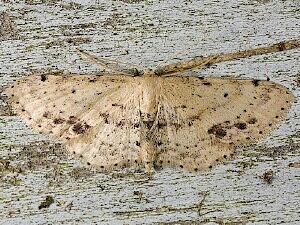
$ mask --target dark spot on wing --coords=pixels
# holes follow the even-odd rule
[[[250,124],[254,124],[258,121],[257,120],[254,116],[253,118],[250,118],[247,122]]]
[[[83,124],[79,122],[75,124],[72,129],[76,134],[82,134],[86,132],[86,129],[87,131],[90,127],[89,125],[84,122]]]
[[[247,128],[247,124],[245,123],[240,122],[233,125],[235,126],[235,127],[241,130],[243,130]]]
[[[49,112],[44,112],[43,115],[43,117],[47,118],[49,116]]]
[[[154,122],[155,121],[143,121],[143,122],[148,129],[149,129],[153,126]]]
[[[70,116],[68,121],[66,122],[69,124],[75,124],[77,119],[76,118],[75,116]]]
[[[47,80],[47,76],[43,74],[41,76],[41,81],[44,82]]]
[[[209,129],[208,130],[208,134],[212,134],[214,135],[218,138],[222,138],[226,136],[227,134],[226,130],[219,124],[218,125],[214,125]]]
[[[211,83],[209,82],[203,82],[202,84],[207,86],[211,86]]]
[[[253,80],[252,81],[252,82],[254,86],[258,86],[260,81],[260,80],[255,79]]]
[[[54,124],[61,124],[65,122],[65,120],[61,118],[55,118],[53,121]]]

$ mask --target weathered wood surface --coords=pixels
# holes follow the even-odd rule
[[[64,148],[59,143],[29,129],[19,118],[10,115],[10,110],[5,106],[4,96],[1,96],[0,139],[0,224],[151,224],[155,223],[178,224],[200,223],[211,224],[299,224],[300,199],[299,168],[300,155],[299,153],[300,103],[294,104],[287,120],[267,138],[254,145],[240,150],[240,155],[233,161],[204,173],[189,173],[178,170],[165,169],[156,173],[152,178],[141,172],[116,172],[108,174],[101,174],[84,167],[80,162],[65,153]],[[39,70],[90,73],[97,73],[97,68],[80,59],[74,50],[75,46],[95,53],[102,56],[147,67],[151,67],[163,62],[167,58],[172,62],[189,59],[196,56],[241,50],[292,39],[299,39],[300,9],[299,1],[161,1],[75,1],[27,1],[0,1],[1,19],[5,18],[5,26],[0,27],[0,82],[2,87],[16,78]],[[300,94],[299,89],[300,53],[298,49],[217,64],[198,73],[202,75],[251,77],[256,78],[269,78],[290,88],[299,100]],[[181,51],[180,58],[174,56]]]

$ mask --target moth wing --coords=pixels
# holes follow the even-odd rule
[[[179,77],[168,77],[162,78],[161,83],[162,92],[161,97],[159,115],[159,120],[162,124],[157,126],[158,128],[156,133],[158,142],[160,145],[158,161],[163,164],[166,163],[184,167],[189,170],[195,170],[208,168],[217,162],[227,158],[233,154],[236,145],[246,144],[263,137],[277,126],[275,125],[284,118],[291,104],[294,100],[292,93],[286,88],[273,82],[267,81],[215,78]]]
[[[139,122],[138,103],[134,98],[135,84],[134,78],[126,76],[117,75],[113,76],[88,76],[84,75],[64,76],[47,75],[37,76],[33,75],[16,81],[11,87],[6,90],[6,94],[11,98],[11,104],[19,116],[20,116],[32,127],[38,131],[51,134],[67,142],[68,150],[85,158],[89,163],[97,165],[104,165],[108,170],[112,164],[116,164],[119,158],[125,158],[131,162],[136,160],[136,152],[137,148],[136,144],[139,140],[138,131],[138,126],[131,130],[130,126]]]

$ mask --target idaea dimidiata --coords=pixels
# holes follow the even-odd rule
[[[148,171],[152,171],[154,167],[177,166],[193,172],[210,168],[216,163],[229,158],[234,154],[236,146],[249,143],[263,137],[275,128],[276,124],[284,118],[294,99],[293,94],[283,86],[267,80],[239,79],[208,77],[185,77],[178,73],[170,73],[166,75],[160,70],[144,70],[142,75],[133,76],[122,74],[105,74],[101,76],[83,75],[34,75],[23,78],[17,81],[6,91],[16,112],[33,128],[52,135],[65,141],[68,150],[86,161],[88,165],[93,165],[103,170],[108,170],[131,166],[143,166]],[[211,57],[212,61],[217,57]]]

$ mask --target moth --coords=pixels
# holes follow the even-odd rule
[[[291,105],[295,99],[293,95],[286,87],[268,80],[182,76],[182,72],[190,70],[203,68],[214,63],[257,55],[287,50],[300,47],[300,40],[293,40],[275,44],[270,46],[231,53],[211,55],[206,57],[198,57],[192,60],[172,64],[152,70],[148,69],[140,71],[136,70],[126,71],[114,70],[98,76],[94,75],[55,75],[51,74],[33,75],[18,80],[6,90],[10,103],[17,114],[21,117],[34,129],[54,136],[64,141],[69,151],[83,159],[89,165],[93,165],[101,170],[108,171],[125,167],[144,167],[148,173],[159,167],[179,167],[191,171],[198,171],[207,169],[233,156],[237,147],[254,141],[263,137],[276,127],[279,122],[284,119]],[[79,50],[80,54],[96,64],[103,66],[107,65],[104,60]]]

